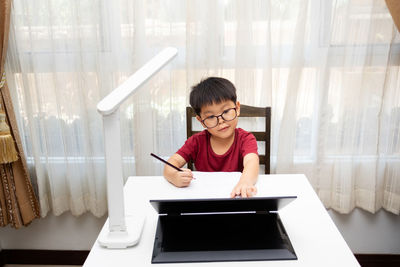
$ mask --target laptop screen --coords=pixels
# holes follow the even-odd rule
[[[176,199],[154,200],[150,200],[150,203],[159,214],[165,214],[174,213],[172,214],[190,213],[231,212],[261,211],[277,211],[296,199],[296,196],[280,196],[278,197],[264,197],[242,198],[216,198],[194,199]]]
[[[224,198],[218,199],[185,199],[163,200],[150,200],[151,204],[160,215],[159,216],[153,250],[152,263],[212,262],[221,261],[290,260],[297,259],[296,255],[278,213],[269,211],[276,211],[294,200],[294,196],[286,197],[264,197],[228,199]]]

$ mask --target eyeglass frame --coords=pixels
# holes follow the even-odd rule
[[[208,129],[211,129],[217,127],[219,123],[219,117],[221,117],[224,122],[227,122],[232,121],[238,117],[237,111],[237,107],[235,105],[235,107],[224,110],[220,115],[215,115],[209,116],[202,120],[201,119],[201,123]],[[235,112],[235,117],[233,119],[229,120],[225,120],[223,116],[223,114],[230,110],[233,109]],[[213,116],[216,118],[217,118],[217,122],[215,126],[211,127],[209,127],[203,122],[208,119]]]

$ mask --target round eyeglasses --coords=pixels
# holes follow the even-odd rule
[[[209,129],[216,127],[219,123],[219,117],[221,117],[225,122],[234,120],[237,116],[236,106],[235,108],[234,108],[230,108],[225,110],[219,115],[213,115],[208,117],[201,121],[205,126]]]

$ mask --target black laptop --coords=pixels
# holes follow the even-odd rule
[[[277,212],[281,208],[295,199],[295,196],[287,196],[283,197],[270,197],[199,199],[150,200],[151,204],[159,214],[151,262],[154,263],[214,262],[219,261],[247,261],[270,260],[296,260],[297,257]]]

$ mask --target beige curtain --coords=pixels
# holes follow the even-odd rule
[[[18,160],[8,163],[0,164],[0,226],[5,226],[9,224],[15,228],[19,228],[23,225],[28,225],[34,219],[39,217],[39,205],[31,184],[27,169],[26,162],[18,130],[10,94],[5,77],[4,66],[7,48],[10,23],[11,0],[2,0],[0,3],[0,74],[2,78],[0,85],[0,97],[1,109],[5,111],[7,124],[9,125],[16,147],[18,154]]]
[[[400,1],[398,0],[385,0],[390,13],[397,28],[400,32]]]
[[[311,0],[291,1],[239,0],[109,1],[82,1],[13,0],[8,53],[6,64],[7,79],[13,97],[20,133],[31,174],[36,176],[42,217],[52,211],[56,216],[68,211],[77,216],[88,211],[99,217],[106,212],[105,168],[101,117],[96,110],[97,102],[165,46],[178,46],[179,56],[120,108],[121,135],[124,177],[135,175],[161,175],[163,165],[148,156],[151,151],[168,159],[185,141],[185,111],[191,86],[207,76],[222,76],[229,79],[237,86],[239,102],[257,106],[272,106],[271,160],[273,173],[305,173],[326,207],[346,214],[357,207],[376,213],[381,207],[395,214],[400,213],[400,142],[399,51],[400,35],[395,28],[384,0]],[[247,129],[248,125],[239,123],[239,127]]]

